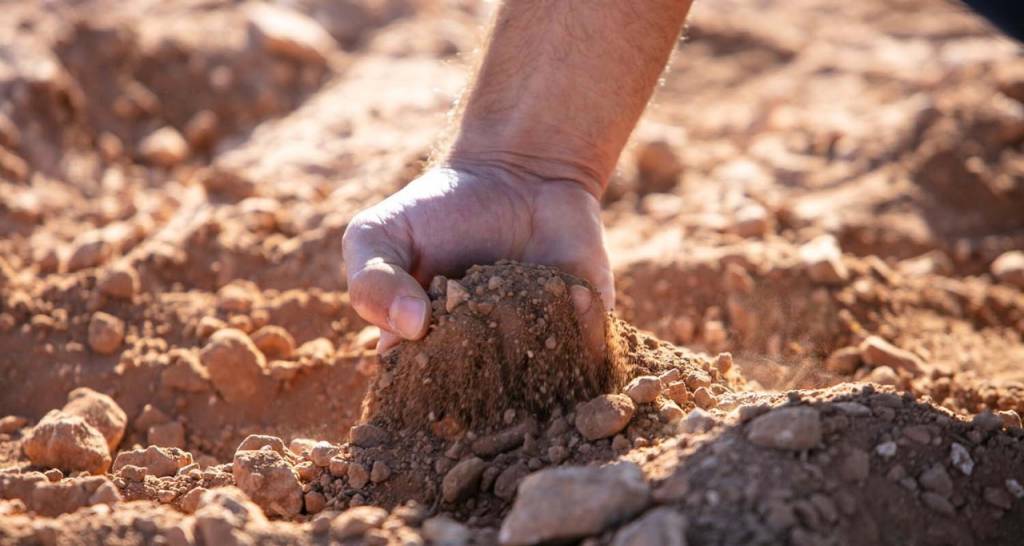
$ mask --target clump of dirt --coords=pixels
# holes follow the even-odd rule
[[[554,410],[614,389],[622,385],[625,371],[615,356],[587,343],[573,301],[575,291],[593,291],[587,282],[550,267],[507,262],[489,266],[474,266],[460,279],[435,278],[430,286],[432,317],[428,334],[421,341],[405,342],[383,356],[380,372],[371,387],[365,410],[366,420],[397,428],[426,427],[442,422],[457,429],[488,429],[501,424],[505,411],[526,411],[544,419]],[[607,318],[595,326],[606,329]],[[597,301],[596,293],[591,292],[592,301]]]

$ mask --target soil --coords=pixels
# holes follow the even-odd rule
[[[0,34],[0,544],[530,544],[545,541],[624,545],[669,544],[1018,544],[1024,531],[1024,186],[1024,60],[1017,46],[956,5],[930,0],[716,2],[695,5],[686,34],[608,189],[603,212],[618,293],[616,312],[605,319],[605,345],[595,349],[577,322],[570,293],[586,283],[550,268],[512,263],[476,266],[460,278],[436,280],[431,331],[425,339],[377,356],[377,331],[360,320],[347,301],[340,241],[351,216],[414,178],[444,133],[445,115],[465,80],[490,3],[461,0],[305,1],[280,6],[179,0],[154,5],[91,0],[71,3],[7,2]]]

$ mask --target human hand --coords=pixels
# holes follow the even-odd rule
[[[554,266],[589,281],[600,294],[600,301],[594,301],[589,290],[578,286],[571,292],[587,336],[594,343],[603,343],[603,315],[614,303],[613,278],[604,246],[599,201],[579,183],[567,180],[544,180],[519,170],[489,166],[434,167],[385,200],[359,213],[350,223],[342,241],[351,303],[360,316],[383,330],[378,348],[382,352],[402,339],[420,339],[426,332],[430,316],[430,302],[423,288],[436,275],[459,276],[471,265],[506,259]]]

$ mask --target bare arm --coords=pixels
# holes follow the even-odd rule
[[[381,345],[385,347],[399,338],[417,339],[425,335],[429,320],[429,301],[422,287],[435,275],[459,275],[468,265],[510,259],[556,266],[589,281],[599,294],[600,300],[584,289],[576,300],[583,321],[601,324],[602,309],[614,306],[613,278],[603,241],[599,200],[623,146],[651,95],[678,36],[691,0],[508,0],[500,5],[479,68],[456,114],[453,141],[439,163],[397,193],[355,216],[343,238],[350,299],[359,316],[383,329]]]
[[[675,45],[690,6],[691,0],[512,0],[501,4],[476,79],[468,90],[461,123],[450,154],[454,163],[464,160],[502,163],[550,179],[570,179],[584,184],[589,192],[599,197],[625,143],[647,103]]]

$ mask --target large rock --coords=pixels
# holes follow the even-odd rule
[[[236,451],[233,462],[232,471],[236,485],[266,512],[284,517],[293,517],[301,511],[303,504],[303,492],[297,474],[281,454],[268,447],[253,451]]]
[[[822,441],[822,429],[820,415],[816,409],[802,406],[778,408],[754,419],[750,423],[747,436],[749,441],[756,445],[778,449],[799,451],[814,448]]]
[[[217,391],[230,403],[240,404],[267,401],[275,383],[269,376],[265,358],[245,333],[231,327],[215,332],[200,354],[200,361],[206,367],[210,379]]]
[[[542,542],[568,541],[596,534],[633,516],[645,508],[650,500],[650,490],[639,467],[633,463],[624,462],[602,467],[560,467],[543,470],[529,476],[521,483],[515,503],[502,524],[498,541],[507,546],[538,544]]]
[[[23,441],[22,449],[34,465],[49,468],[57,468],[67,471],[86,471],[92,474],[102,474],[110,467],[111,459],[107,441],[102,433],[79,416],[65,414],[57,410],[52,410],[44,416]]]
[[[81,417],[100,432],[104,437],[111,452],[115,451],[123,437],[127,423],[127,416],[120,406],[109,396],[98,392],[86,387],[81,387],[71,391],[68,396],[68,402],[63,409],[63,413]]]

